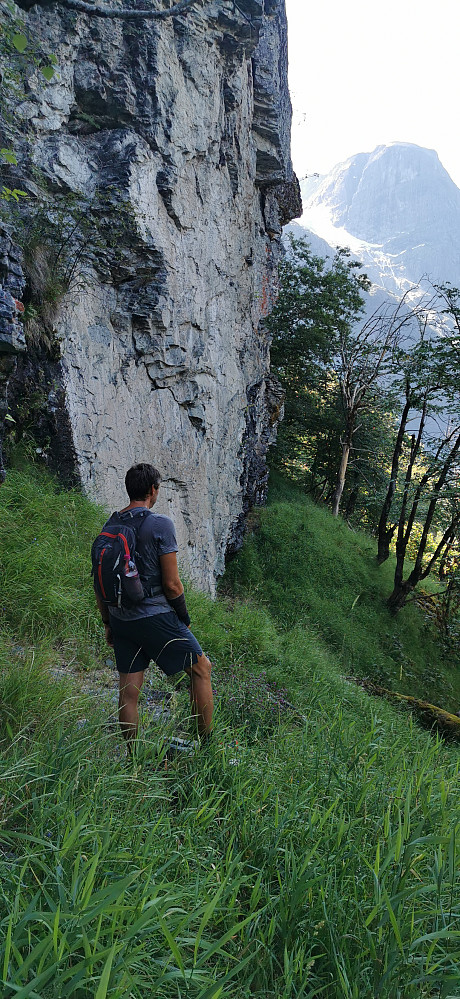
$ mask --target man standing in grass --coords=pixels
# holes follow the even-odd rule
[[[96,590],[96,598],[104,625],[108,644],[113,646],[119,677],[119,721],[130,752],[138,730],[138,698],[144,679],[144,672],[152,659],[168,677],[185,670],[190,678],[190,697],[200,739],[208,740],[212,728],[213,696],[210,675],[212,666],[189,628],[190,621],[177,565],[177,545],[174,524],[168,516],[150,513],[158,497],[161,478],[159,472],[150,464],[142,463],[131,466],[126,475],[125,484],[130,504],[112,517],[118,522],[125,523],[137,531],[136,561],[146,597],[131,609],[104,604]],[[102,530],[110,529],[111,517]]]

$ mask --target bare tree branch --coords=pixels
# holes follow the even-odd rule
[[[356,331],[345,330],[341,332],[337,356],[332,363],[339,386],[346,424],[345,435],[341,441],[342,453],[336,486],[333,496],[333,515],[337,516],[345,483],[346,474],[354,438],[357,428],[356,422],[359,413],[369,405],[369,398],[375,384],[390,371],[393,364],[392,358],[399,344],[404,329],[421,316],[425,317],[426,302],[411,309],[406,306],[408,291],[395,308],[388,307],[377,308],[365,323]]]

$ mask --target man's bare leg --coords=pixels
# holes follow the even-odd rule
[[[127,674],[119,673],[119,720],[122,733],[127,745],[128,753],[132,753],[133,743],[137,736],[139,720],[138,711],[138,703],[139,695],[144,679],[144,671]]]
[[[193,713],[197,720],[198,733],[200,737],[209,736],[212,730],[213,700],[213,696],[211,680],[211,664],[208,658],[204,655],[198,657],[197,662],[190,668],[186,670],[190,678],[190,696]]]

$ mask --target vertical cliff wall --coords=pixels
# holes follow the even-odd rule
[[[56,348],[51,363],[19,361],[14,392],[40,369],[46,410],[65,409],[71,432],[66,437],[67,455],[86,492],[112,509],[124,503],[123,473],[133,461],[148,460],[157,465],[164,479],[157,509],[172,516],[177,526],[183,570],[197,585],[212,592],[227,551],[238,545],[245,510],[264,497],[266,483],[265,455],[280,414],[281,398],[269,375],[269,343],[262,324],[276,295],[280,227],[301,211],[298,187],[290,162],[290,107],[288,90],[285,0],[216,0],[161,22],[102,20],[68,11],[58,4],[31,6],[25,15],[29,29],[57,58],[57,72],[48,84],[34,68],[28,75],[25,96],[14,112],[28,136],[20,146],[21,184],[31,177],[26,215],[37,195],[49,205],[87,204],[93,227],[85,229],[77,211],[74,235],[64,209],[62,235],[69,264],[67,286],[54,304],[51,325]],[[36,271],[38,239],[34,245]]]
[[[0,222],[0,420],[4,419],[7,413],[8,405],[8,383],[16,365],[17,356],[25,350],[25,338],[22,324],[19,318],[19,311],[22,307],[21,299],[25,281],[22,269],[22,260],[21,255],[11,238]],[[4,482],[6,473],[3,464],[2,443],[0,435],[0,485]]]

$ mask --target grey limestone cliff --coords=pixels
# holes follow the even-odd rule
[[[11,375],[15,368],[17,358],[25,349],[25,340],[23,328],[19,316],[19,308],[23,308],[20,301],[25,282],[24,274],[22,268],[22,255],[12,240],[9,234],[0,223],[0,418],[4,419],[8,408],[8,385]],[[0,436],[0,485],[5,479],[5,471]]]
[[[39,377],[42,384],[41,425],[48,428],[48,453],[74,473],[89,496],[113,509],[124,502],[123,473],[132,461],[154,461],[164,476],[157,510],[171,514],[176,524],[184,572],[199,586],[213,592],[227,552],[238,546],[246,510],[264,498],[267,478],[265,456],[282,409],[282,398],[269,373],[269,343],[263,324],[276,295],[281,226],[301,212],[299,190],[290,162],[290,105],[287,87],[287,31],[283,0],[212,0],[161,22],[102,20],[66,10],[62,5],[23,5],[28,30],[56,56],[58,70],[48,84],[32,66],[15,113],[24,134],[18,148],[17,182],[30,193],[21,213],[28,218],[39,195],[48,227],[62,228],[60,246],[53,263],[67,261],[66,285],[47,318],[46,360],[37,335],[17,369],[9,391],[18,398]],[[40,262],[40,240],[35,239],[25,296],[33,302],[40,271],[50,270],[50,258]]]

